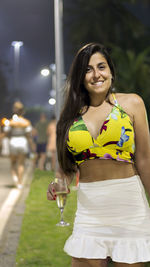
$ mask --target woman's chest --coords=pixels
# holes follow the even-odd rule
[[[89,109],[82,117],[83,122],[85,125],[91,136],[95,139],[96,139],[100,132],[103,125],[107,119],[109,115],[112,111],[113,107],[109,105],[105,107],[100,109],[101,108],[89,108]]]

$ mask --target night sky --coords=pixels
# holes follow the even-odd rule
[[[20,50],[20,65],[19,88],[23,95],[23,101],[26,106],[41,105],[48,106],[49,92],[51,88],[51,80],[50,76],[46,78],[41,76],[40,71],[43,67],[48,66],[55,62],[54,41],[54,0],[1,0],[0,3],[0,61],[7,62],[8,66],[3,64],[0,66],[4,71],[8,84],[9,91],[13,93],[14,87],[13,71],[14,63],[14,49],[11,45],[11,42],[15,40],[20,40],[24,42],[23,46]],[[66,70],[69,67],[72,59],[71,48],[71,42],[66,34],[67,30],[67,23],[64,30],[65,35],[64,38],[64,59]],[[138,5],[137,9],[135,8],[132,12],[143,20],[146,26],[150,23],[149,9],[144,9]],[[72,2],[71,0],[64,0],[64,9]]]
[[[48,66],[55,61],[54,46],[54,28],[53,5],[53,0],[32,0],[28,1],[22,0],[1,0],[0,5],[0,60],[8,63],[10,65],[6,66],[2,65],[2,67],[8,80],[8,87],[11,92],[14,90],[13,69],[14,65],[14,49],[11,45],[12,40],[20,40],[24,42],[24,46],[20,48],[20,66],[19,89],[24,93],[24,103],[28,106],[34,105],[47,104],[49,96],[49,91],[51,86],[50,77],[45,78],[41,76],[40,71],[44,66]]]

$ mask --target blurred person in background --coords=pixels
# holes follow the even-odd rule
[[[1,120],[0,125],[1,123],[0,128],[1,126],[0,133],[0,148],[1,156],[6,157],[8,157],[10,153],[9,148],[9,138],[5,135],[4,130],[5,122],[6,124],[8,120],[6,119],[8,118],[3,117]]]
[[[24,119],[23,113],[24,115],[24,106],[20,101],[16,101],[13,106],[13,114],[11,119],[6,121],[8,122],[5,125],[4,130],[5,134],[9,137],[10,161],[11,159],[11,170],[13,179],[16,186],[20,189],[22,188],[22,181],[25,168],[25,160],[27,156],[30,151],[34,152],[35,150],[35,146],[33,142],[31,134],[32,128],[31,122],[25,118]]]
[[[37,139],[37,150],[36,148],[37,156],[37,166],[40,170],[44,170],[45,166],[46,155],[47,139],[47,131],[48,123],[49,123],[46,117],[45,113],[41,113],[40,116],[40,120],[36,123],[35,127]]]
[[[1,155],[2,145],[3,134],[2,129],[2,122],[0,125],[0,153]]]
[[[32,124],[32,133],[31,131],[32,138],[35,148],[35,149],[34,153],[30,153],[30,157],[32,160],[33,166],[36,167],[37,155],[36,151],[37,147],[37,132],[34,126]]]
[[[56,120],[55,116],[53,116],[48,126],[47,131],[48,138],[47,147],[47,152],[48,156],[50,153],[51,165],[51,170],[53,171],[55,170],[56,158]]]

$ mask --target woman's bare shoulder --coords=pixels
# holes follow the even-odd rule
[[[127,114],[129,114],[131,119],[133,120],[134,117],[136,113],[140,112],[140,110],[143,110],[145,105],[144,106],[144,102],[142,98],[142,96],[141,98],[138,94],[134,93],[117,93],[116,96],[116,98],[118,102]]]
[[[124,104],[128,105],[126,104],[132,105],[130,104],[134,105],[143,104],[143,100],[142,97],[135,93],[116,93],[115,96],[116,94],[116,98],[120,104],[123,104],[126,105]]]
[[[24,118],[22,118],[24,123],[27,123],[25,124],[30,125],[31,123],[28,119]]]

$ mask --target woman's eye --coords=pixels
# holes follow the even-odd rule
[[[88,66],[86,69],[86,72],[90,72],[91,70],[90,66],[89,68]]]
[[[99,69],[104,69],[106,67],[103,65],[99,65],[99,67],[98,65]]]

